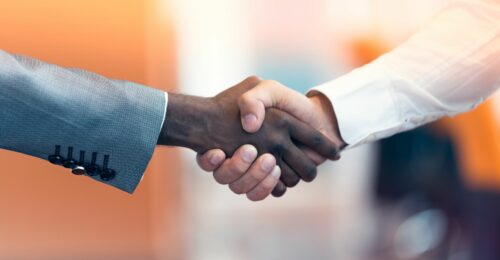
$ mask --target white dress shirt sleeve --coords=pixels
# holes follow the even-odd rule
[[[413,36],[405,43],[371,63],[335,80],[313,88],[308,94],[312,94],[316,91],[325,94],[331,101],[334,108],[342,138],[352,147],[368,142],[384,138],[403,131],[409,130],[442,117],[455,115],[472,109],[489,97],[500,85],[500,0],[479,1],[459,1],[455,2],[439,14],[418,33]]]

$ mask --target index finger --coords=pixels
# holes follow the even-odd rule
[[[317,130],[312,127],[293,117],[289,117],[291,118],[288,120],[290,132],[290,137],[294,140],[316,152],[322,156],[329,159],[334,160],[338,159],[340,150],[340,147],[327,137]]]

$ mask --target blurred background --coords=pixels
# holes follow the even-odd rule
[[[299,184],[282,198],[253,203],[217,184],[209,174],[198,170],[192,152],[170,148],[158,148],[142,182],[133,196],[84,178],[77,178],[43,161],[7,151],[0,151],[0,259],[352,259],[500,259],[500,138],[498,134],[500,118],[500,98],[498,94],[475,111],[381,141],[345,152],[341,161],[322,165],[316,182]],[[136,0],[122,1],[72,0],[20,0],[0,2],[0,49],[13,53],[23,54],[63,66],[83,68],[109,77],[134,81],[161,89],[210,97],[251,75],[277,80],[301,92],[339,76],[370,61],[400,44],[451,1],[444,0],[314,0],[211,0]]]

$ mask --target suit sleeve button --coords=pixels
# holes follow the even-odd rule
[[[68,152],[67,159],[62,163],[63,167],[68,168],[75,168],[73,167],[77,166],[77,162],[73,159],[73,147],[68,147]]]
[[[76,175],[83,175],[87,172],[86,171],[85,167],[81,166],[77,166],[72,169],[72,173]]]
[[[48,161],[53,164],[58,165],[62,165],[64,161],[64,160],[60,155],[61,150],[61,146],[60,145],[56,145],[54,154],[53,154],[48,157]]]
[[[98,175],[102,172],[101,171],[98,165],[94,164],[92,164],[87,167],[86,171],[89,176],[93,176]]]
[[[62,157],[58,155],[50,155],[48,159],[50,163],[54,164],[55,165],[62,165],[63,161],[64,161]]]
[[[113,179],[116,175],[115,171],[111,169],[104,169],[100,176],[100,178],[104,181],[109,181]]]
[[[74,168],[76,165],[76,161],[72,159],[67,159],[69,160],[65,160],[62,165],[64,166],[62,167],[69,168]]]

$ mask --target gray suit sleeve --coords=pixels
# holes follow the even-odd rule
[[[51,156],[58,155],[64,164],[74,169],[77,165],[87,169],[95,169],[90,173],[82,171],[96,180],[112,185],[131,194],[140,181],[154,151],[163,121],[166,103],[164,92],[129,82],[113,80],[84,71],[59,67],[28,58],[9,54],[0,50],[0,148],[14,151],[47,160]]]

